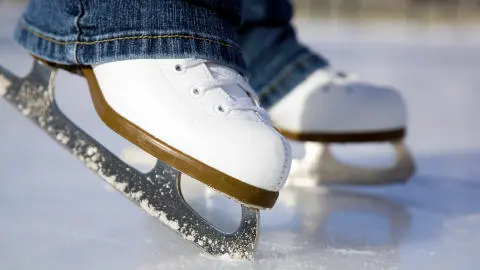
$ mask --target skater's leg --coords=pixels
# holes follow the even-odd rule
[[[243,22],[239,32],[241,45],[244,53],[244,57],[250,76],[250,83],[257,92],[264,107],[269,108],[288,93],[297,85],[306,79],[315,70],[328,66],[327,60],[312,52],[297,40],[295,31],[291,24],[293,13],[292,4],[285,0],[243,0]]]
[[[337,142],[363,142],[396,141],[404,138],[406,126],[406,109],[401,96],[394,89],[361,82],[343,73],[333,70],[327,60],[311,51],[298,41],[291,23],[292,15],[292,5],[286,0],[243,0],[244,23],[240,29],[240,41],[243,49],[247,67],[251,74],[250,81],[257,92],[264,107],[269,108],[269,112],[275,125],[286,138],[299,141],[313,141],[306,145],[306,155],[304,159],[293,163],[291,176],[326,181],[345,182],[363,184],[388,182],[398,180],[406,180],[414,170],[408,152],[403,150],[401,142],[395,146],[399,160],[396,167],[381,171],[357,170],[344,166],[333,159],[325,144]]]
[[[241,20],[240,0],[219,1],[203,0],[182,1],[176,0],[116,1],[76,0],[32,0],[20,22],[16,32],[16,40],[35,56],[49,62],[80,67],[88,81],[95,108],[104,122],[116,132],[157,158],[221,192],[247,205],[262,208],[272,207],[287,177],[290,166],[290,149],[284,138],[271,126],[268,116],[255,99],[253,91],[240,74],[245,69],[240,47],[237,42],[236,31]]]

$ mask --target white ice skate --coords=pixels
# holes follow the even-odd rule
[[[351,76],[328,69],[320,69],[314,73],[295,89],[270,109],[270,114],[273,122],[283,135],[291,140],[305,142],[305,155],[300,159],[293,159],[289,181],[289,185],[309,186],[321,183],[334,183],[364,185],[382,184],[403,182],[410,178],[414,171],[414,163],[410,154],[403,142],[406,131],[406,109],[401,96],[394,90],[361,82]],[[334,158],[330,151],[329,145],[333,143],[364,143],[367,142],[389,142],[393,145],[396,152],[396,161],[394,166],[386,168],[374,169],[356,167],[344,164]]]
[[[251,258],[257,243],[258,209],[271,208],[285,182],[289,171],[291,158],[289,143],[272,127],[267,113],[259,107],[249,86],[240,75],[231,69],[202,60],[185,59],[181,60],[133,60],[109,63],[81,70],[88,82],[95,109],[106,124],[119,134],[158,159],[155,169],[149,173],[143,174],[124,163],[67,119],[55,104],[53,84],[57,67],[35,61],[33,70],[26,78],[20,79],[0,67],[0,92],[10,102],[112,186],[162,222],[212,255],[244,259]],[[237,232],[227,234],[216,229],[191,209],[181,195],[179,171],[187,174],[242,204],[242,222]]]

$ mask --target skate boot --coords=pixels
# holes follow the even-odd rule
[[[270,113],[272,120],[279,131],[290,140],[304,142],[305,155],[302,159],[293,159],[289,184],[300,185],[312,185],[320,183],[366,184],[380,184],[400,182],[407,180],[414,173],[414,163],[408,151],[403,142],[406,132],[406,109],[401,96],[395,90],[358,81],[355,77],[328,69],[319,69],[311,75],[302,83],[270,109]],[[328,146],[333,143],[366,143],[368,142],[389,142],[393,145],[396,152],[396,162],[393,167],[378,169],[371,169],[356,167],[344,164],[334,158]]]
[[[185,239],[194,243],[210,255],[230,257],[236,259],[251,259],[257,243],[259,220],[258,209],[272,208],[289,173],[291,158],[289,143],[274,129],[267,113],[260,107],[252,90],[243,77],[231,69],[205,60],[187,59],[165,60],[132,60],[107,63],[87,68],[64,67],[35,60],[32,72],[24,78],[19,78],[0,67],[0,94],[81,161],[90,169],[147,212],[177,232]],[[70,121],[58,108],[55,101],[53,86],[57,68],[64,68],[75,73],[82,73],[87,79],[95,109],[103,121],[117,133],[158,159],[155,169],[145,175],[122,161]],[[240,227],[234,233],[224,233],[210,224],[187,205],[180,191],[180,172],[187,174],[217,191],[241,203],[242,207],[242,217]]]
[[[102,119],[108,126],[125,138],[160,160],[202,182],[212,188],[246,205],[259,208],[272,208],[288,174],[290,163],[290,151],[289,146],[280,134],[273,129],[267,113],[259,107],[253,91],[242,76],[231,69],[202,60],[185,60],[133,60],[109,63],[82,70],[88,82],[95,108]]]

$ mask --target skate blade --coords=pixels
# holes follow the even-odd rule
[[[356,185],[376,185],[399,184],[403,183],[410,179],[415,171],[415,166],[413,158],[409,150],[401,140],[390,142],[394,148],[396,156],[394,165],[386,168],[363,168],[342,163],[333,156],[328,144],[324,144],[313,142],[305,142],[305,158],[293,160],[290,175],[286,185],[291,186],[313,186],[329,184]]]
[[[242,215],[240,225],[234,233],[226,233],[219,230],[209,223],[197,213],[185,202],[180,187],[180,172],[158,160],[153,171],[145,174],[140,172],[123,162],[108,150],[69,120],[59,109],[54,99],[54,81],[56,73],[56,69],[34,61],[33,69],[25,78],[20,79],[0,66],[0,94],[24,115],[30,119],[42,129],[52,138],[113,187],[152,216],[158,219],[167,226],[178,233],[186,240],[195,244],[209,255],[239,260],[252,259],[258,242],[259,211],[242,205]]]

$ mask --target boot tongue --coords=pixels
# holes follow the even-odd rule
[[[245,80],[239,73],[232,69],[224,66],[213,63],[207,63],[210,72],[213,79],[238,80]],[[238,85],[228,85],[225,90],[230,96],[233,100],[237,100],[240,98],[247,98],[251,99],[245,90],[244,90]],[[252,104],[254,104],[253,101],[252,99]]]

